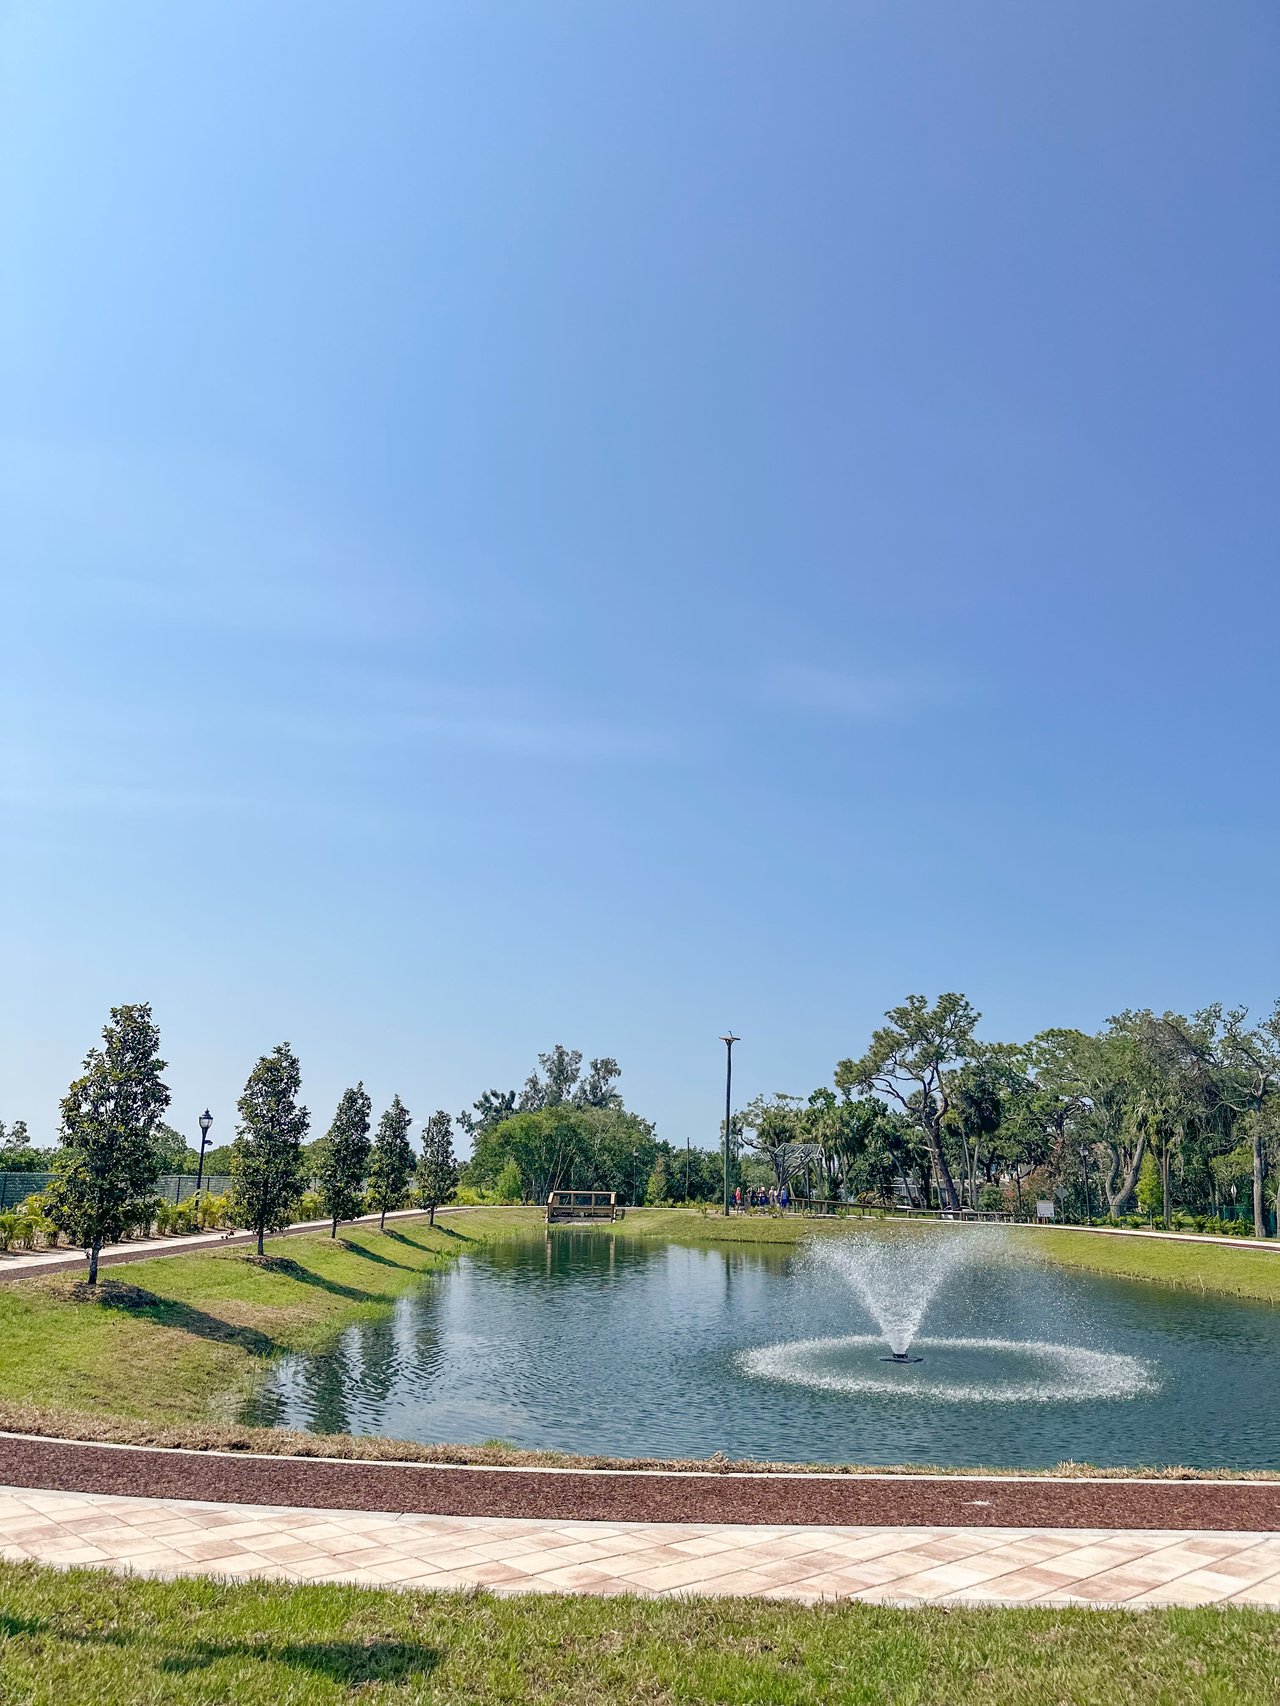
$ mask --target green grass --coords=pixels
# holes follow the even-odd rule
[[[541,1224],[534,1210],[481,1210],[439,1217],[434,1230],[423,1220],[396,1221],[382,1234],[372,1227],[344,1228],[336,1242],[321,1234],[270,1240],[265,1265],[241,1247],[105,1267],[95,1290],[73,1273],[0,1285],[0,1404],[37,1403],[46,1408],[101,1412],[158,1423],[229,1422],[273,1357],[317,1345],[354,1320],[385,1311],[401,1293],[473,1243],[528,1233]]]
[[[1151,1236],[1103,1236],[1086,1231],[1026,1229],[1014,1232],[1027,1248],[1052,1263],[1194,1291],[1218,1293],[1275,1304],[1280,1302],[1280,1243],[1275,1250],[1235,1247],[1228,1239],[1214,1244],[1183,1242]]]
[[[0,1564],[0,1699],[24,1706],[180,1706],[234,1701],[239,1706],[339,1702],[449,1702],[451,1706],[593,1706],[602,1702],[794,1706],[865,1703],[899,1706],[1129,1706],[1259,1706],[1280,1696],[1280,1618],[1243,1609],[1124,1612],[925,1608],[908,1612],[848,1603],[808,1607],[755,1600],[644,1600],[400,1593],[344,1587],[148,1580]]]
[[[1031,1255],[1048,1262],[1197,1291],[1223,1294],[1280,1304],[1280,1240],[1274,1251],[1240,1247],[1229,1240],[1213,1243],[1184,1242],[1147,1235],[1106,1236],[1089,1232],[1012,1226],[1008,1232]],[[696,1210],[630,1210],[616,1229],[625,1235],[666,1238],[683,1243],[791,1246],[811,1237],[841,1237],[861,1225],[872,1227],[889,1224],[873,1217],[830,1220],[789,1217],[704,1215]],[[909,1223],[926,1235],[931,1226],[923,1221]]]

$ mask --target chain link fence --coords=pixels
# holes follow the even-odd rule
[[[51,1172],[0,1172],[0,1211],[18,1206],[30,1196],[43,1190],[54,1176]],[[196,1174],[161,1175],[156,1188],[157,1196],[165,1202],[180,1203],[195,1194],[197,1183]],[[201,1192],[221,1196],[230,1188],[230,1176],[205,1174],[200,1184]]]

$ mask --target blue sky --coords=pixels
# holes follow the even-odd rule
[[[181,1126],[209,1102],[225,1139],[252,1059],[284,1037],[297,1047],[318,1128],[354,1078],[425,1113],[519,1081],[554,1040],[621,1059],[626,1096],[673,1140],[715,1141],[725,1024],[738,1029],[741,1090],[812,1089],[908,991],[967,990],[995,1037],[1219,997],[1267,1006],[1280,990],[1276,751],[1280,234],[1275,205],[1280,15],[1263,0],[1010,4],[883,0],[286,4],[41,2],[0,6],[0,542],[3,552],[0,1114],[52,1139],[57,1099],[114,1002],[149,998],[162,1026]]]

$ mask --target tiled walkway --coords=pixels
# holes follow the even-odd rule
[[[287,1581],[330,1580],[394,1587],[642,1594],[758,1594],[806,1601],[846,1596],[885,1603],[1160,1606],[1235,1602],[1280,1608],[1280,1533],[986,1528],[848,1528],[681,1525],[414,1516],[144,1499],[0,1488],[0,1556],[62,1566],[102,1566],[159,1575],[266,1576]]]

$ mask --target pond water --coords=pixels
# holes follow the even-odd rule
[[[772,1460],[1044,1467],[1063,1462],[1280,1468],[1275,1392],[1280,1351],[1280,1314],[1266,1306],[1052,1268],[1027,1258],[1025,1244],[966,1229],[900,1228],[855,1233],[843,1269],[823,1243],[787,1253],[763,1247],[690,1248],[573,1229],[478,1249],[399,1300],[388,1316],[350,1328],[329,1349],[282,1360],[243,1418],[256,1424],[381,1435],[429,1443],[504,1440],[519,1446],[622,1456],[755,1458]],[[889,1339],[920,1361],[894,1364]]]

